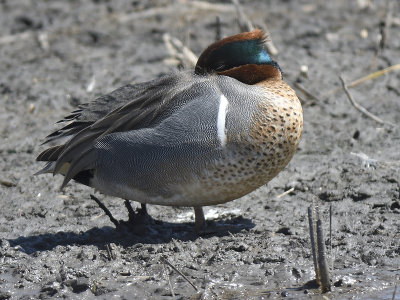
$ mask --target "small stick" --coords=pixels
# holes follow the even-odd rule
[[[313,206],[308,207],[308,216],[309,224],[310,236],[312,252],[313,258],[314,268],[316,276],[316,280],[319,285],[320,280],[319,277],[319,272],[317,260],[316,246],[315,235],[313,218],[314,202],[313,200]]]
[[[356,80],[352,82],[347,85],[347,88],[352,88],[366,81],[374,79],[392,71],[399,70],[400,70],[400,64],[396,64],[381,70],[374,72]],[[322,97],[327,98],[339,91],[343,89],[342,87],[338,87],[327,92]]]
[[[247,31],[252,31],[256,28],[244,12],[239,2],[239,0],[231,0],[236,10],[238,24],[239,28],[242,32]],[[268,39],[265,43],[266,47],[267,47],[269,52],[272,56],[276,56],[279,52],[278,50],[273,43],[271,39]],[[264,23],[264,30],[267,34],[269,37],[270,35],[267,27]]]
[[[325,248],[324,238],[322,226],[322,222],[320,218],[319,208],[317,205],[316,211],[317,215],[316,232],[317,236],[318,256],[319,273],[320,277],[321,288],[323,293],[330,291],[331,289],[330,285],[329,270],[326,259]]]
[[[108,257],[109,260],[111,260],[115,259],[114,254],[113,256],[112,247],[111,249],[109,242],[106,246]]]
[[[326,261],[325,248],[324,238],[322,226],[322,222],[320,216],[319,207],[315,205],[315,201],[313,200],[312,206],[308,207],[308,216],[310,233],[311,245],[312,250],[313,260],[317,283],[321,286],[321,289],[323,293],[330,291],[331,287],[330,286],[329,269]],[[314,219],[315,216],[316,222]]]
[[[376,46],[375,50],[375,54],[371,65],[371,69],[374,69],[378,58],[383,51],[386,46],[387,42],[389,38],[389,30],[392,24],[392,20],[393,20],[392,16],[393,8],[393,3],[391,0],[387,0],[386,3],[386,7],[385,20],[380,22],[379,26],[380,28],[380,35],[377,46]]]
[[[25,40],[29,39],[34,36],[29,32],[24,32],[22,33],[15,34],[11,35],[8,35],[0,37],[0,45],[6,44],[10,44],[11,43]]]
[[[174,266],[166,259],[162,257],[162,261],[172,268],[174,270],[186,280],[197,292],[198,290],[198,288],[186,277],[188,276],[186,276]]]
[[[182,63],[189,66],[190,67],[194,67],[196,64],[198,59],[196,55],[178,39],[169,35],[168,33],[164,33],[163,38],[164,42],[168,51],[171,56],[177,59]]]
[[[221,38],[221,26],[220,17],[218,16],[216,16],[216,21],[215,25],[216,29],[215,34],[215,41],[219,41]]]
[[[320,101],[319,98],[306,89],[304,86],[297,82],[294,82],[294,86],[300,90],[303,94],[312,99],[318,101]]]
[[[392,298],[392,300],[395,300],[396,293],[397,289],[397,285],[396,283],[395,287]]]
[[[190,6],[189,8],[190,10],[195,9],[199,9],[209,11],[216,11],[222,13],[231,13],[233,9],[232,8],[230,5],[225,4],[211,3],[204,1],[184,1]]]
[[[169,273],[165,265],[165,261],[164,260],[163,265],[164,271],[167,277],[168,284],[171,292],[171,296],[174,297],[175,297],[174,290],[173,291],[173,286],[172,286],[170,278]]]
[[[386,46],[389,39],[389,31],[392,24],[393,18],[393,1],[389,0],[387,0],[386,7],[386,13],[383,30],[382,31],[382,36],[380,46],[382,50]]]
[[[203,1],[175,1],[175,4],[152,8],[145,10],[137,12],[116,14],[111,17],[115,20],[120,23],[124,23],[142,19],[152,18],[156,16],[166,16],[179,14],[180,15],[190,14],[197,13],[213,11],[222,14],[233,14],[234,9],[231,5],[223,4],[215,4]]]
[[[331,270],[333,270],[333,262],[332,245],[332,204],[330,205],[329,214],[329,231],[330,249],[331,265]]]
[[[355,102],[355,101],[351,95],[345,83],[343,78],[340,75],[339,77],[341,83],[346,95],[353,106],[362,113],[368,117],[372,119],[381,124],[389,124],[393,126],[396,126],[392,123],[388,122],[386,122],[378,117],[371,113],[366,109],[362,106]]]
[[[294,191],[295,188],[293,187],[288,190],[276,196],[276,198],[280,198],[285,196],[285,195],[289,194]]]
[[[235,6],[237,17],[238,24],[239,28],[242,32],[247,31],[253,31],[254,29],[254,27],[252,23],[243,11],[243,10],[239,2],[239,0],[232,0],[233,5]]]
[[[48,33],[46,32],[40,32],[37,37],[40,47],[45,51],[49,50],[50,47],[48,37]]]
[[[91,194],[90,193],[90,198],[96,202],[99,206],[105,213],[109,218],[111,222],[115,225],[116,228],[118,228],[120,224],[120,222],[113,217],[111,213],[107,208],[98,198]]]
[[[400,70],[400,64],[396,64],[386,68],[367,75],[361,78],[350,83],[347,87],[350,88],[354,87],[368,80],[374,79],[379,77],[389,72],[396,70]]]

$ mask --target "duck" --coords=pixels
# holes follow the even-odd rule
[[[269,182],[289,163],[295,153],[301,139],[303,126],[303,116],[301,104],[294,90],[284,81],[281,69],[276,61],[272,60],[265,46],[266,34],[260,29],[223,38],[209,46],[201,53],[194,69],[173,72],[148,82],[128,84],[79,107],[60,121],[65,126],[48,135],[43,144],[56,143],[39,154],[37,160],[47,163],[37,174],[49,173],[64,175],[61,190],[72,180],[95,189],[104,194],[125,200],[138,202],[145,213],[147,204],[167,206],[185,206],[194,208],[195,228],[198,232],[205,228],[204,206],[217,205],[243,197]]]

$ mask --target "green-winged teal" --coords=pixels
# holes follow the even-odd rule
[[[281,171],[292,158],[300,141],[303,124],[301,105],[295,93],[282,79],[280,67],[269,56],[264,45],[265,37],[261,29],[225,38],[211,45],[201,54],[194,71],[187,71],[172,73],[152,81],[138,84],[129,84],[80,107],[61,121],[69,124],[49,135],[45,142],[58,140],[65,137],[70,137],[66,142],[43,151],[36,160],[49,162],[39,173],[64,174],[63,188],[71,179],[94,188],[105,194],[143,203],[172,206],[191,206],[195,208],[196,228],[200,229],[204,224],[203,206],[219,204],[239,198],[264,185]]]

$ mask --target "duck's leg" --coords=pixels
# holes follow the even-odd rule
[[[141,204],[141,209],[137,208],[135,212],[130,203],[130,200],[125,200],[125,202],[124,203],[128,211],[129,218],[129,222],[133,222],[138,214],[143,218],[145,218],[149,216],[147,212],[147,209],[146,204],[142,203]]]
[[[116,228],[121,228],[122,225],[139,223],[143,223],[145,219],[146,220],[151,219],[147,212],[146,204],[141,204],[141,208],[137,210],[137,214],[135,211],[132,207],[130,201],[131,200],[125,200],[124,203],[128,211],[128,221],[124,221],[115,219],[109,210],[98,198],[91,194],[90,195],[91,199],[95,201],[98,205],[104,212],[109,218],[111,222],[115,225]],[[138,221],[138,217],[139,215],[139,219]]]
[[[121,225],[120,222],[121,221],[116,220],[111,213],[107,208],[98,198],[91,194],[90,195],[91,199],[94,200],[105,213],[108,216],[110,220],[115,226],[117,228]]]
[[[147,208],[146,204],[145,203],[141,203],[141,208],[138,210],[140,214],[144,215],[144,216],[148,215]]]
[[[195,229],[197,233],[204,231],[205,227],[205,219],[203,209],[201,206],[197,206],[199,207],[194,207],[195,217]]]
[[[132,207],[130,203],[130,200],[125,199],[124,203],[128,211],[128,221],[129,223],[133,223],[135,219],[135,212]]]

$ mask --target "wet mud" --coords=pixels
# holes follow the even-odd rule
[[[304,112],[304,134],[299,149],[290,163],[275,179],[253,193],[230,203],[205,208],[209,231],[200,237],[194,233],[192,209],[150,206],[148,211],[154,220],[128,231],[118,231],[90,197],[91,189],[72,182],[63,192],[58,191],[63,178],[49,175],[33,176],[42,166],[34,159],[45,147],[40,145],[46,135],[56,128],[55,123],[79,105],[130,82],[140,82],[177,70],[163,42],[163,34],[167,32],[181,40],[198,55],[216,36],[216,17],[219,15],[221,34],[227,36],[238,32],[234,8],[229,1],[222,1],[205,8],[201,3],[186,1],[12,1],[2,0],[0,7],[0,299],[48,299],[61,298],[84,299],[211,299],[321,298],[320,292],[313,283],[314,275],[308,230],[307,209],[313,200],[320,204],[325,232],[329,232],[328,207],[332,206],[332,249],[327,251],[333,287],[326,297],[337,299],[391,299],[400,275],[400,75],[396,70],[348,89],[357,102],[389,124],[381,124],[365,116],[353,107],[342,90],[338,76],[342,75],[347,83],[400,62],[400,5],[393,0],[393,18],[384,49],[375,54],[386,14],[386,1],[242,1],[243,9],[256,26],[268,25],[270,36],[280,53],[275,58],[283,69],[285,78],[301,98]],[[127,214],[123,200],[96,194],[109,208],[117,219],[127,219]],[[165,259],[185,275],[198,290],[167,264]],[[300,69],[308,68],[307,77]]]

